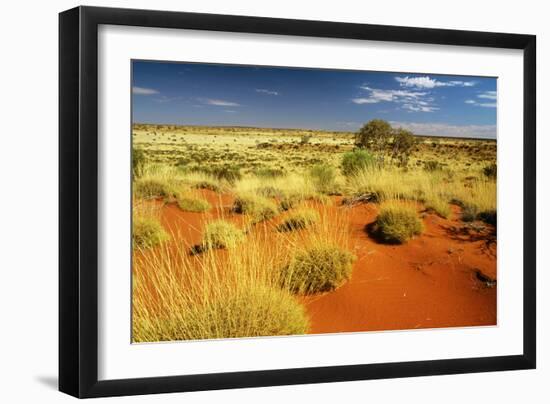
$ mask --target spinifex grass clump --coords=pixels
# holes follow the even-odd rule
[[[138,316],[135,320],[133,338],[135,342],[189,340],[289,335],[305,334],[308,329],[308,321],[304,309],[288,292],[275,288],[258,285],[246,289],[233,291],[225,290],[223,294],[216,295],[212,298],[175,310],[165,317],[153,318],[142,317]]]
[[[389,243],[396,243],[400,244],[405,242],[413,237],[422,233],[423,229],[423,225],[417,213],[415,206],[411,204],[395,202],[390,202],[382,205],[373,229],[375,234],[381,241]]]
[[[280,199],[279,204],[281,210],[286,211],[291,209],[297,206],[302,200],[302,199],[301,195],[297,194],[290,194],[284,196]]]
[[[336,180],[336,170],[331,166],[327,164],[318,164],[309,169],[309,174],[312,180],[316,190],[322,193],[332,194],[337,191]]]
[[[135,180],[133,184],[133,190],[135,197],[147,199],[152,198],[159,198],[157,197],[169,198],[174,197],[178,191],[176,186],[168,180],[160,178],[148,177],[143,177]]]
[[[281,274],[281,281],[283,286],[298,294],[311,294],[333,290],[337,288],[350,278],[352,271],[352,265],[355,259],[354,255],[338,246],[329,244],[318,244],[310,247],[296,253],[292,258],[289,264],[283,267]]]
[[[285,171],[283,169],[277,168],[261,167],[263,168],[258,168],[253,170],[252,173],[258,177],[265,178],[274,178],[281,177],[285,175]]]
[[[277,226],[277,231],[284,232],[304,229],[313,225],[319,222],[320,218],[319,214],[316,210],[312,209],[302,209],[289,215],[282,223]]]
[[[204,199],[189,193],[181,193],[176,196],[176,200],[178,205],[182,210],[192,212],[204,212],[210,210],[211,206],[209,202]]]
[[[186,247],[174,249],[167,243],[134,257],[133,276],[132,337],[134,342],[146,342],[305,334],[308,330],[308,319],[303,307],[287,289],[281,287],[277,269],[287,260],[288,254],[283,237],[276,237],[270,244],[265,244],[265,239],[269,234],[273,235],[272,228],[266,224],[256,226],[254,232],[248,235],[246,247],[221,253],[214,249],[207,249],[199,256],[188,255]],[[180,236],[175,234],[173,239],[178,240]]]
[[[431,198],[425,202],[425,206],[427,210],[430,210],[434,212],[439,216],[443,218],[448,218],[451,213],[450,205],[447,201],[441,198]]]
[[[138,216],[134,216],[133,222],[132,235],[133,244],[134,248],[149,248],[159,244],[169,238],[167,233],[163,228],[159,220],[153,217]]]
[[[267,186],[262,186],[256,189],[256,193],[261,196],[268,198],[282,198],[284,197],[284,193],[282,190],[275,186],[269,185],[265,185]]]
[[[203,248],[234,248],[243,241],[245,237],[244,232],[232,223],[222,220],[217,220],[208,223],[205,228],[203,244]]]
[[[214,181],[206,179],[203,179],[193,183],[192,187],[198,189],[205,189],[210,190],[216,192],[220,192],[221,189],[219,185]]]
[[[237,213],[248,215],[254,222],[258,222],[272,218],[278,214],[278,207],[276,203],[267,198],[251,194],[243,194],[236,197],[233,206],[233,210]]]

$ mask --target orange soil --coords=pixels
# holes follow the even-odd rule
[[[311,318],[313,333],[385,330],[463,326],[496,325],[496,287],[488,288],[476,275],[477,270],[496,281],[496,242],[491,234],[461,234],[465,224],[455,219],[446,220],[432,214],[426,214],[424,220],[425,230],[423,234],[403,245],[383,245],[372,240],[365,231],[365,225],[375,221],[377,213],[377,206],[370,204],[354,206],[350,216],[352,237],[355,253],[358,258],[354,265],[352,279],[334,292],[306,299],[306,306]],[[453,217],[458,213],[455,208]]]
[[[325,333],[467,326],[495,325],[497,304],[496,287],[489,287],[481,280],[477,273],[496,281],[496,239],[493,228],[487,225],[481,230],[465,224],[457,219],[459,208],[454,206],[451,219],[443,219],[431,213],[423,212],[424,231],[422,235],[403,245],[389,245],[381,244],[372,239],[365,230],[365,226],[375,221],[378,207],[374,204],[360,204],[350,207],[340,206],[340,198],[335,198],[333,209],[350,209],[350,241],[357,259],[354,264],[352,278],[337,290],[319,295],[300,298],[305,306],[311,321],[310,334]],[[175,204],[164,205],[161,212],[161,223],[170,231],[184,238],[187,245],[198,244],[201,240],[201,230],[205,221],[222,217],[227,220],[238,223],[242,222],[242,216],[232,214],[229,208],[233,198],[225,195],[221,196],[206,190],[200,192],[214,207],[209,213],[182,212]]]

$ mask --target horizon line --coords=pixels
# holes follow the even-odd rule
[[[349,131],[341,130],[319,129],[306,128],[284,127],[253,126],[245,125],[215,125],[193,124],[162,123],[139,122],[132,122],[132,126],[137,125],[148,125],[165,126],[188,127],[215,128],[232,128],[255,129],[264,129],[298,131],[306,131],[349,134],[352,135],[356,133],[358,129]],[[435,138],[442,138],[468,140],[478,140],[497,141],[496,137],[455,136],[449,135],[429,135],[417,133],[411,131],[414,137]]]

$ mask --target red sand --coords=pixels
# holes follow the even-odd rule
[[[403,245],[383,245],[372,240],[364,230],[365,225],[375,221],[377,209],[373,204],[354,206],[350,219],[354,251],[358,258],[354,265],[352,279],[334,292],[305,299],[312,324],[311,333],[362,331],[464,326],[496,325],[496,287],[489,288],[476,276],[476,269],[496,280],[496,243],[486,244],[492,236],[485,234],[481,240],[473,241],[471,236],[455,236],[456,229],[464,228],[464,224],[457,220],[446,220],[429,213],[424,219],[425,230],[422,235]]]
[[[336,199],[334,209],[351,209],[350,216],[351,245],[357,257],[351,279],[337,290],[325,294],[302,298],[311,320],[311,333],[321,333],[489,325],[496,325],[496,287],[489,287],[478,277],[477,272],[496,281],[496,240],[493,229],[486,225],[484,230],[476,230],[456,218],[460,208],[454,207],[451,220],[443,219],[427,212],[423,219],[425,230],[423,234],[403,245],[386,245],[377,243],[365,232],[365,226],[373,222],[377,214],[377,204],[361,204],[350,207],[339,206]],[[183,212],[174,204],[165,205],[162,210],[161,221],[168,230],[183,235],[188,244],[198,244],[201,239],[201,230],[205,221],[220,217],[239,223],[243,217],[230,213],[231,197],[218,195],[210,191],[201,191],[202,195],[215,207],[207,214]]]

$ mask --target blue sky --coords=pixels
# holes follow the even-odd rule
[[[278,128],[299,128],[350,131],[358,129],[363,123],[375,118],[385,119],[394,125],[407,128],[418,134],[431,135],[496,138],[496,78],[403,73],[227,65],[141,61],[132,61],[132,88],[133,122],[196,125],[248,126]]]

